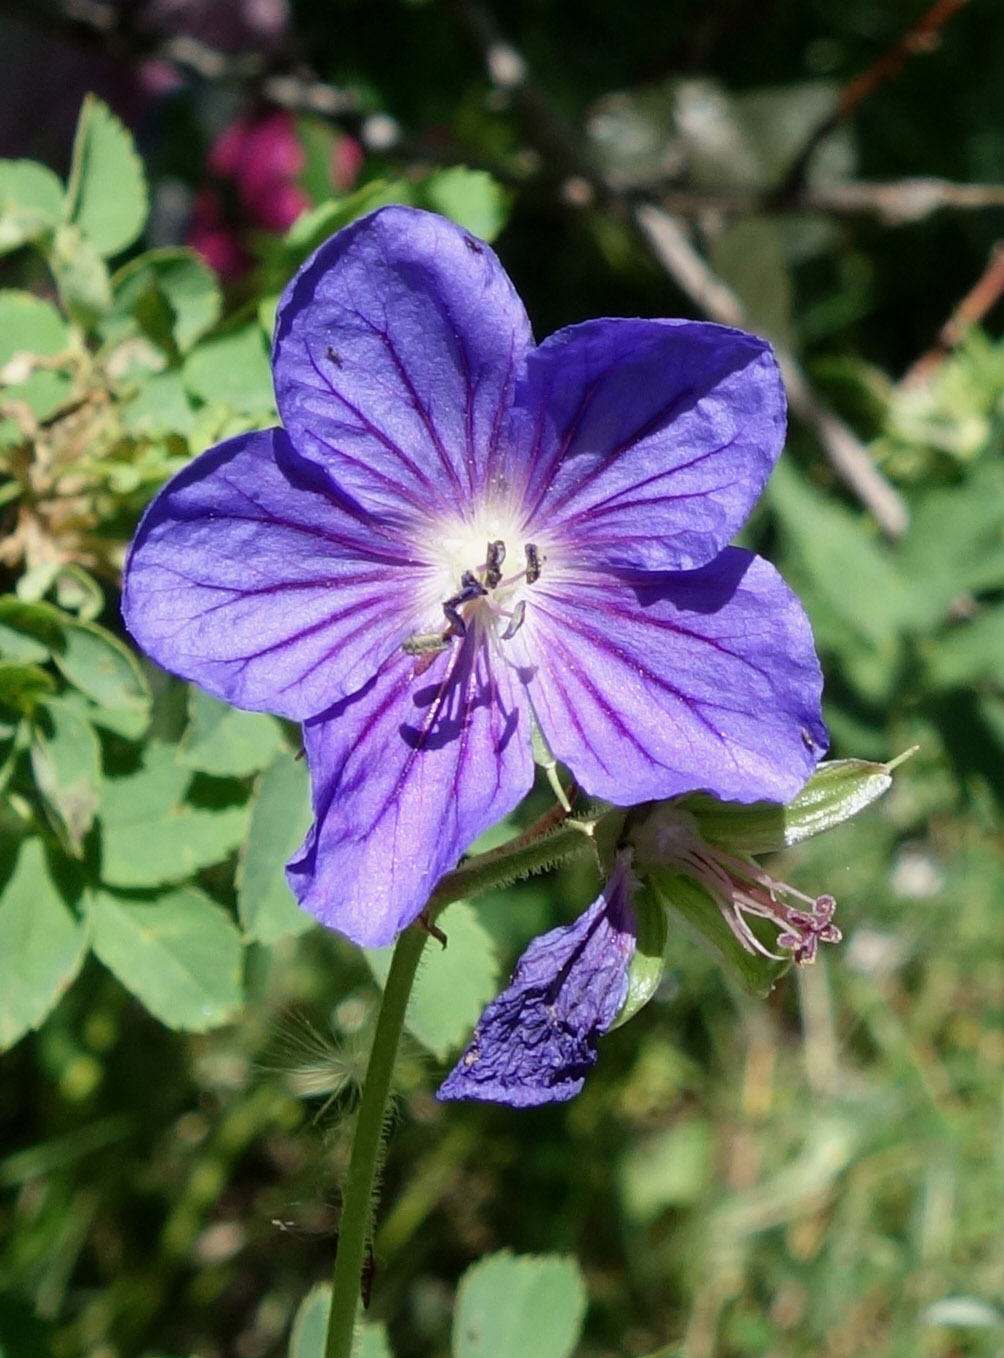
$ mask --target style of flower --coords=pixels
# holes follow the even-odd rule
[[[636,924],[631,899],[634,883],[630,869],[630,852],[620,854],[602,894],[571,926],[559,927],[534,940],[520,959],[508,988],[486,1008],[462,1057],[436,1093],[440,1100],[458,1099],[498,1102],[521,1108],[568,1100],[578,1094],[597,1059],[597,1039],[610,1029],[628,994],[628,968],[635,948]]]
[[[731,853],[722,846],[710,844],[702,836],[695,817],[679,806],[656,807],[633,837],[642,857],[663,870],[674,869],[698,883],[712,900],[737,940],[746,951],[778,962],[787,954],[798,966],[815,962],[820,943],[840,943],[842,936],[840,929],[832,923],[836,902],[830,893],[812,898],[770,874],[750,857]],[[766,920],[777,930],[776,945],[783,953],[772,952],[753,931],[749,918]]]
[[[283,427],[236,436],[205,453],[164,487],[141,522],[127,564],[123,607],[129,630],[154,660],[237,706],[300,720],[312,779],[315,823],[287,872],[301,905],[362,944],[386,944],[420,912],[437,881],[482,832],[509,813],[531,787],[533,726],[588,793],[624,807],[701,788],[734,801],[787,800],[801,787],[825,748],[819,668],[803,608],[768,562],[727,545],[762,490],[784,439],[784,396],[775,361],[765,342],[733,329],[691,321],[606,319],[570,326],[534,347],[524,308],[492,250],[463,229],[430,213],[390,206],[354,223],[325,243],[292,279],[279,304],[273,349],[274,388]]]

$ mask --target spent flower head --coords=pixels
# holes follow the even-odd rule
[[[123,609],[130,631],[155,660],[229,702],[301,721],[312,776],[315,822],[287,874],[300,902],[326,924],[365,944],[384,944],[418,915],[435,884],[479,834],[513,810],[532,784],[534,727],[588,793],[623,807],[699,789],[736,801],[786,800],[802,786],[827,744],[820,713],[821,677],[807,620],[797,600],[768,562],[728,544],[758,497],[783,444],[786,405],[776,363],[765,342],[737,330],[687,320],[601,319],[570,326],[535,347],[524,308],[493,251],[466,231],[430,213],[388,206],[337,233],[300,269],[281,298],[272,350],[280,427],[236,436],[210,450],[168,484],[147,510],[128,559]]]

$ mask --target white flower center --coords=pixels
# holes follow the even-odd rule
[[[499,640],[508,640],[522,625],[528,593],[540,575],[545,556],[539,543],[530,539],[523,524],[512,513],[484,510],[475,520],[445,523],[420,546],[429,568],[421,599],[422,614],[432,620],[430,630],[407,638],[403,649],[414,655],[431,655],[448,648],[454,638],[464,636],[471,627],[486,630]]]

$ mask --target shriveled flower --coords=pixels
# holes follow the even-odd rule
[[[635,946],[635,919],[631,901],[633,885],[629,853],[620,854],[602,895],[570,926],[557,928],[533,941],[519,960],[508,988],[487,1007],[463,1056],[437,1092],[437,1098],[487,1101],[525,1107],[568,1100],[578,1094],[597,1059],[597,1039],[610,1029],[624,1003],[628,988],[628,969]]]
[[[164,488],[142,521],[127,564],[124,609],[130,632],[157,661],[235,705],[303,721],[316,821],[287,875],[302,905],[361,944],[386,944],[419,913],[436,882],[475,838],[516,806],[533,782],[532,723],[590,794],[624,806],[703,788],[732,801],[787,800],[801,787],[825,747],[819,668],[802,606],[768,563],[728,544],[761,491],[784,440],[784,395],[775,362],[765,342],[736,330],[690,321],[607,319],[571,326],[535,347],[523,306],[492,250],[464,230],[430,213],[390,206],[344,229],[320,248],[288,285],[279,307],[272,356],[281,427],[234,437],[203,455]]]

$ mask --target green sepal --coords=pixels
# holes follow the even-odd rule
[[[705,793],[686,795],[672,805],[693,814],[704,840],[741,854],[760,854],[779,851],[836,826],[851,818],[886,792],[892,784],[892,765],[857,759],[847,759],[820,764],[803,788],[787,805],[764,802],[745,804],[723,802]]]
[[[652,999],[665,973],[668,930],[666,911],[656,892],[650,886],[644,885],[634,892],[632,901],[637,923],[636,947],[628,969],[628,991],[626,999],[612,1026],[617,1028],[630,1019]]]
[[[646,872],[647,882],[657,900],[681,922],[688,933],[723,966],[729,976],[754,995],[765,997],[791,964],[788,960],[775,961],[762,955],[748,952],[733,934],[713,899],[697,882],[670,869],[654,869]],[[758,921],[747,921],[755,932]]]

